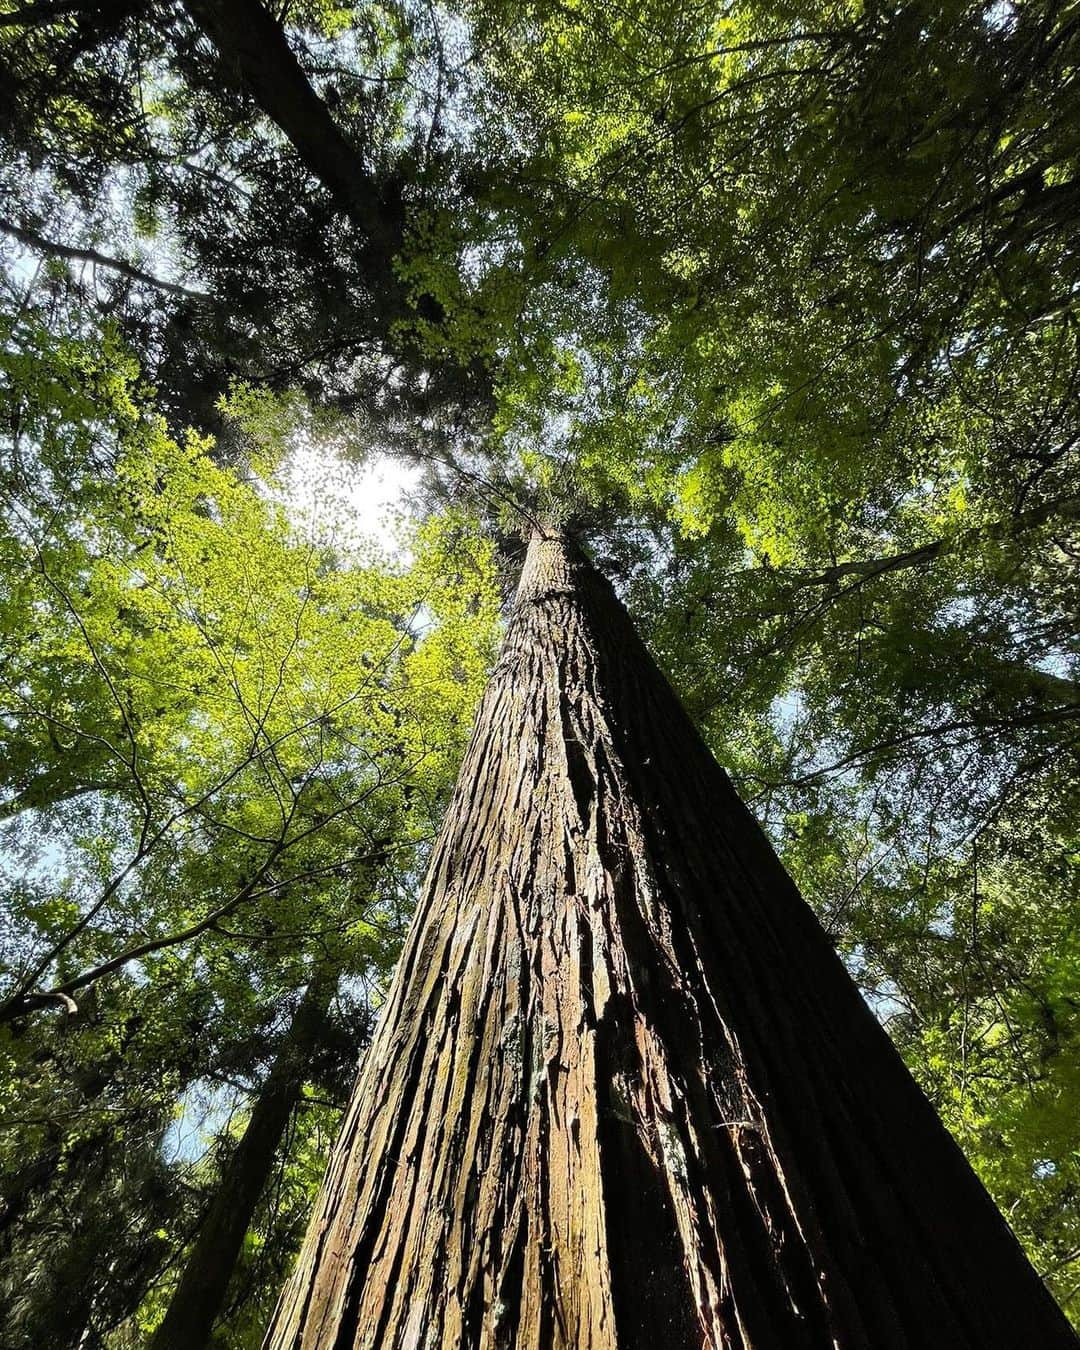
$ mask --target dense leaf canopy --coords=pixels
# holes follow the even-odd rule
[[[868,997],[1068,1312],[1080,1321],[1080,792],[1078,788],[1080,431],[1080,15],[1059,0],[872,3],[520,0],[401,3],[5,0],[0,5],[0,627],[0,864],[8,900],[0,953],[0,1299],[16,1345],[142,1346],[162,1318],[185,1258],[305,988],[320,971],[336,985],[323,1040],[242,1251],[216,1335],[221,1346],[257,1345],[384,983],[490,661],[523,523],[556,518],[579,536],[613,578],[692,715],[768,829]],[[287,489],[291,465],[314,451],[347,475],[388,458],[415,484],[396,550],[333,533],[328,496],[313,532]]]

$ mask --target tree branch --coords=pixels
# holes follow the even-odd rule
[[[287,137],[312,175],[321,181],[344,212],[381,249],[390,255],[400,246],[400,235],[392,215],[379,193],[357,147],[349,141],[309,81],[287,39],[281,23],[257,0],[182,0],[193,20],[214,44],[225,67],[237,75],[262,110]]]
[[[163,280],[131,263],[105,255],[94,249],[69,246],[47,238],[27,228],[0,217],[0,230],[37,252],[67,260],[86,262],[107,268],[136,281],[199,303],[209,303],[212,297],[206,293],[190,289],[180,284]]]
[[[1080,496],[1070,495],[1050,500],[1008,519],[969,529],[951,538],[939,539],[901,553],[871,559],[843,562],[812,575],[795,576],[790,583],[793,589],[832,585],[848,576],[867,580],[895,571],[925,565],[944,555],[962,550],[976,542],[1007,539],[1038,527],[1053,519],[1073,520],[1080,519]]]
[[[235,894],[197,921],[178,931],[161,938],[149,939],[133,946],[49,990],[18,994],[0,1006],[0,1024],[5,1024],[51,1004],[61,1004],[69,1014],[78,1009],[71,995],[135,960],[183,944],[215,928],[216,924],[247,901],[280,890],[282,886],[295,883],[295,877],[266,889],[262,883],[274,861],[296,841],[283,839],[261,864],[255,874]],[[386,860],[387,849],[350,860],[359,863],[376,863]],[[297,838],[304,838],[313,831],[309,830]]]

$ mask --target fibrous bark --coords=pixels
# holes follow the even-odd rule
[[[265,1344],[273,1350],[433,1350],[437,1348],[819,1350],[1063,1350],[1078,1343],[1002,1219],[864,1003],[816,921],[644,649],[608,584],[562,540],[534,537],[508,629],[378,1032],[362,1071],[296,1268]]]

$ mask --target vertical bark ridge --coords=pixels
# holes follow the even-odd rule
[[[643,647],[608,584],[563,540],[537,535],[530,546],[515,607],[376,1037],[362,1069],[301,1256],[266,1339],[269,1350],[562,1350],[1012,1350],[1076,1348],[1077,1340],[851,982],[819,926]]]

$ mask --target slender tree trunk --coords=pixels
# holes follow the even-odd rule
[[[199,1350],[208,1344],[212,1327],[223,1308],[228,1285],[257,1204],[269,1178],[278,1149],[292,1111],[298,1101],[313,1049],[319,1042],[338,975],[320,972],[312,979],[295,1014],[241,1138],[228,1161],[217,1192],[199,1231],[165,1317],[150,1341],[150,1350]]]
[[[1000,1216],[864,1003],[817,923],[645,650],[607,583],[561,540],[537,536],[531,544],[508,634],[485,700],[377,1036],[369,1051],[297,1266],[265,1344],[275,1350],[439,1350],[443,1347],[714,1350],[1063,1350],[1078,1343]]]

